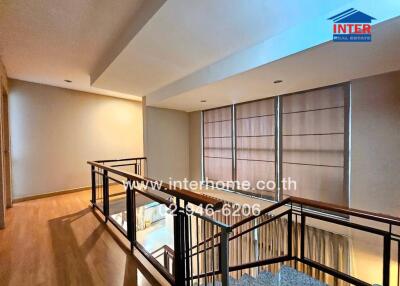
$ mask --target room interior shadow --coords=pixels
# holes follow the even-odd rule
[[[85,227],[72,228],[72,223],[83,218],[85,215],[93,213],[90,209],[84,209],[84,210],[68,215],[50,220],[49,225],[55,262],[56,275],[57,279],[57,285],[95,285],[88,265],[85,258],[94,246],[106,228],[100,224],[93,229],[82,245],[79,245],[76,236],[79,235],[78,230],[86,232],[80,235],[83,236],[89,229]]]
[[[161,286],[149,271],[135,256],[131,254],[130,249],[121,239],[126,239],[121,237],[117,233],[112,230],[113,226],[107,227],[104,223],[103,217],[96,211],[92,211],[94,216],[101,224],[107,232],[119,246],[123,250],[126,255],[125,264],[124,280],[123,285],[138,286],[145,286],[149,285],[156,286]],[[147,280],[148,284],[140,284],[141,280],[140,275]]]
[[[153,277],[149,272],[144,266],[144,265],[140,263],[136,257],[132,255],[127,255],[126,258],[125,268],[124,281],[123,285],[130,286],[145,286],[149,285],[154,286],[160,286],[160,285]],[[142,283],[144,278],[145,279],[147,283]]]

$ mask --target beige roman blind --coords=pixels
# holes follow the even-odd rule
[[[291,95],[282,96],[282,178],[292,177],[297,183],[297,190],[286,191],[285,195],[291,195],[348,206],[348,194],[345,185],[345,124],[346,100],[348,85],[339,85]]]
[[[263,197],[270,197],[272,194],[266,190],[263,185],[257,185],[257,181],[275,181],[275,123],[274,98],[239,104],[236,107],[236,170],[237,180],[242,182],[245,180],[250,182],[251,190],[238,190],[248,192],[253,195]]]
[[[203,127],[204,169],[204,176],[211,181],[232,181],[233,160],[232,151],[232,106],[204,111],[203,116]]]

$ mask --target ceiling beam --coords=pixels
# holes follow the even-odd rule
[[[153,16],[162,6],[167,0],[143,0],[143,1],[139,9],[134,13],[132,21],[111,44],[104,54],[99,58],[96,65],[93,69],[90,74],[90,84],[92,85],[128,44],[139,32]]]
[[[375,24],[391,19],[400,15],[400,1],[382,0],[378,6],[375,1],[356,0],[348,3],[333,11],[328,15],[322,15],[318,18],[314,18],[309,21],[303,22],[277,35],[251,47],[227,57],[215,63],[205,67],[186,76],[146,95],[147,99],[147,105],[152,105],[157,106],[157,104],[169,98],[222,80],[233,76],[273,62],[286,57],[322,44],[332,40],[332,21],[328,20],[329,17],[350,8],[354,8],[374,16],[377,20]]]

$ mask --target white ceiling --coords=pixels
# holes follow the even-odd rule
[[[393,71],[400,70],[400,56],[399,52],[400,42],[400,17],[373,26],[373,39],[371,43],[345,43],[329,42],[251,70],[199,88],[173,96],[153,104],[154,106],[191,111],[216,107],[241,102],[325,86],[377,74]],[[284,81],[279,84],[273,84],[273,81],[279,79]],[[202,104],[201,100],[208,100]]]
[[[351,44],[325,43],[331,39],[331,23],[327,18],[348,8],[356,8],[377,18],[376,24],[400,15],[400,1],[381,0],[378,5],[376,0],[251,0],[120,0],[116,1],[94,0],[52,0],[30,1],[20,0],[0,1],[0,55],[11,78],[137,100],[146,95],[146,104],[190,111],[324,85],[399,68],[395,47],[399,45],[398,21],[390,21],[392,26],[382,25],[373,32],[373,43]],[[276,78],[284,79],[284,83],[280,85],[269,84]],[[200,99],[208,99],[206,104],[200,105]],[[63,79],[70,79],[73,83],[66,83]]]
[[[135,21],[135,17],[145,0],[126,0],[110,1],[88,0],[45,0],[37,1],[13,0],[11,1],[0,1],[0,55],[5,66],[9,77],[39,83],[57,86],[138,100],[139,98],[130,94],[125,94],[115,91],[109,91],[90,86],[90,75],[97,63],[118,39],[125,27]],[[72,83],[65,83],[64,79],[72,80]]]
[[[236,0],[168,0],[105,70],[99,77],[93,80],[94,86],[142,96],[154,91],[197,70],[205,67],[219,60],[274,36],[292,27],[324,14],[352,1],[346,0],[326,0],[322,1],[308,0],[254,0],[250,1]]]

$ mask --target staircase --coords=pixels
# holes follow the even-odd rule
[[[327,284],[321,282],[311,277],[288,266],[282,266],[279,272],[275,274],[267,271],[262,272],[256,277],[245,274],[238,280],[231,277],[229,279],[229,286],[295,286],[299,285],[308,286],[326,286]],[[220,286],[223,284],[219,281],[215,281],[215,285],[211,282],[206,285],[208,286]]]

